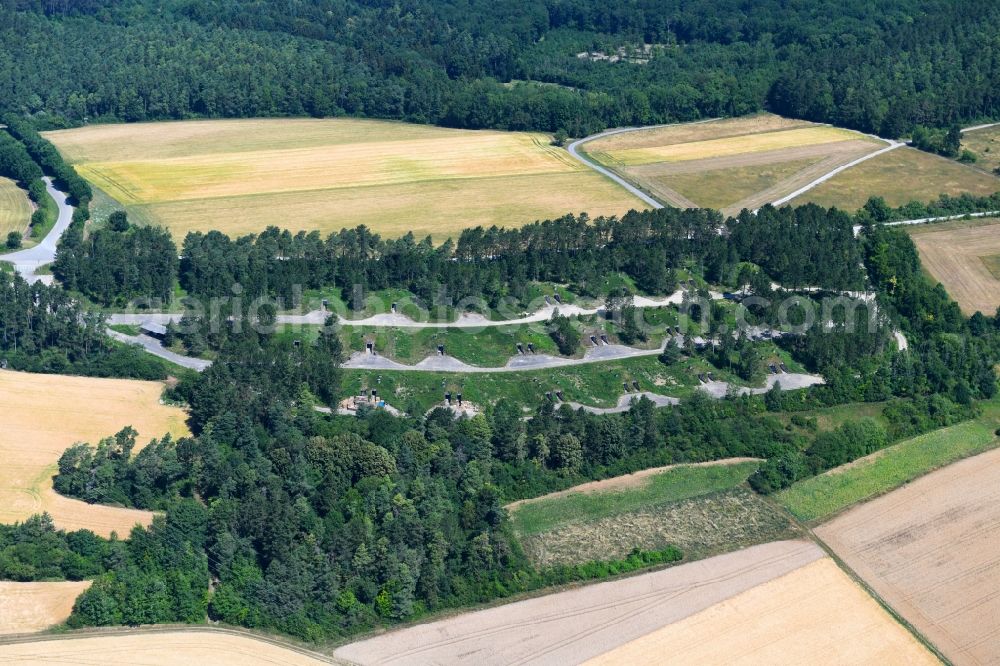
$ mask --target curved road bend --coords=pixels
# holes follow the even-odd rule
[[[72,221],[74,207],[68,204],[68,195],[55,188],[50,177],[43,178],[48,195],[55,201],[58,211],[57,222],[44,239],[35,246],[31,248],[10,253],[0,256],[0,261],[13,263],[16,271],[29,283],[40,281],[46,284],[52,284],[52,275],[37,275],[38,269],[55,261],[58,242]]]

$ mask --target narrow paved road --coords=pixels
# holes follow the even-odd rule
[[[115,340],[128,344],[141,346],[147,353],[169,361],[177,365],[200,372],[204,371],[211,365],[211,361],[178,354],[164,348],[160,341],[147,335],[131,336],[107,328],[106,333]]]
[[[52,179],[48,177],[43,177],[47,193],[57,204],[58,214],[56,223],[44,239],[35,246],[31,248],[10,253],[0,256],[0,261],[12,262],[15,268],[25,280],[31,283],[38,281],[48,284],[52,283],[52,275],[38,275],[37,271],[43,266],[50,264],[55,260],[57,245],[62,235],[71,224],[74,209],[67,201],[67,195],[54,187]]]
[[[423,322],[412,319],[402,314],[383,313],[360,319],[349,319],[338,316],[339,325],[346,327],[374,326],[417,329],[434,328],[448,329],[457,328],[473,329],[493,327],[512,326],[549,321],[556,310],[566,316],[582,315],[587,316],[603,311],[603,307],[585,308],[571,304],[551,304],[521,318],[505,320],[491,320],[479,314],[462,314],[454,322]],[[116,313],[109,316],[109,323],[116,325],[140,325],[147,322],[163,324],[180,321],[182,315],[178,313]],[[277,324],[322,325],[331,313],[324,310],[316,310],[303,314],[282,314],[277,316]],[[635,297],[634,302],[638,308],[653,308],[682,303],[685,291],[678,290],[669,296],[662,298]],[[710,291],[710,299],[722,300],[722,293]]]
[[[628,127],[612,129],[574,141],[568,145],[567,149],[573,157],[590,168],[613,180],[628,191],[656,209],[664,208],[664,205],[643,192],[609,169],[580,154],[579,149],[582,145],[601,138],[620,134],[674,126],[679,124],[669,124],[643,127]],[[790,201],[850,168],[868,160],[906,145],[905,143],[870,135],[865,135],[888,144],[885,148],[873,152],[833,169],[793,192],[770,203],[774,206],[779,206]],[[706,123],[718,119],[710,119],[697,122]],[[985,125],[965,131],[990,127]],[[683,123],[687,125],[698,123]]]

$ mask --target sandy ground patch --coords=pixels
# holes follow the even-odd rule
[[[784,541],[750,548],[742,551],[655,572],[579,588],[404,629],[339,648],[334,656],[362,664],[443,664],[447,663],[492,664],[575,664],[596,657],[668,624],[682,619],[762,583],[769,581],[823,557],[822,551],[813,544],[799,541]]]
[[[951,228],[940,231],[925,230],[912,235],[925,268],[944,285],[950,296],[958,302],[966,314],[971,314],[978,310],[987,315],[993,315],[1000,304],[1000,281],[991,272],[988,265],[982,259],[1000,254],[1000,221],[993,224]]]
[[[0,662],[22,666],[50,664],[68,664],[102,666],[188,666],[196,663],[211,666],[264,666],[268,665],[311,666],[330,662],[250,637],[219,632],[178,630],[62,639],[0,645]]]
[[[863,664],[897,665],[938,664],[936,658],[827,557],[765,583],[587,662],[587,666],[631,666],[641,664],[709,665],[758,664]]]
[[[816,529],[816,533],[890,605],[923,634],[956,665],[996,663],[1000,648],[1000,551],[997,547],[1000,519],[1000,450],[994,450],[959,462],[928,475],[889,494],[862,505]]]
[[[688,467],[705,467],[758,461],[761,459],[746,457],[736,457],[720,460],[697,463],[669,465],[641,470],[634,473],[580,484],[564,490],[551,493],[538,497],[516,501],[504,506],[509,511],[513,511],[523,505],[565,496],[574,493],[590,493],[641,487],[648,482],[649,477],[674,469]]]
[[[163,384],[155,382],[46,375],[0,371],[0,411],[4,416],[0,439],[0,522],[12,523],[46,511],[51,514],[57,527],[68,530],[89,529],[104,537],[115,531],[124,537],[136,523],[148,524],[153,516],[150,512],[89,504],[59,495],[52,490],[51,477],[56,473],[56,463],[64,451],[76,442],[84,441],[93,444],[129,425],[138,430],[137,448],[169,432],[176,436],[187,434],[184,411],[159,404]]]
[[[2,581],[0,585],[0,635],[29,633],[41,631],[65,621],[71,613],[75,599],[91,585],[90,581],[44,582],[16,582]]]

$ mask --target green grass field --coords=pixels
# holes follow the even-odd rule
[[[995,400],[985,404],[983,414],[975,419],[916,437],[887,448],[871,456],[812,478],[801,481],[776,496],[778,501],[802,521],[819,521],[858,503],[888,492],[916,478],[962,458],[980,453],[1000,444],[995,432],[1000,424],[1000,401]]]
[[[728,465],[678,467],[636,482],[635,487],[583,493],[572,493],[551,498],[541,498],[524,503],[511,513],[511,523],[520,536],[535,535],[569,523],[580,521],[591,521],[641,509],[649,509],[658,505],[738,487],[757,469],[758,462],[747,462]]]
[[[674,545],[682,550],[686,562],[770,541],[800,536],[799,531],[783,512],[748,488],[745,481],[757,466],[756,461],[729,465],[677,468],[643,479],[612,479],[612,483],[623,482],[631,486],[537,499],[521,505],[510,514],[514,532],[528,556],[539,566],[574,564],[624,557],[635,548],[649,550]]]
[[[179,239],[192,230],[218,230],[233,236],[260,231],[270,224],[295,230],[330,232],[363,224],[386,236],[401,236],[411,231],[420,239],[429,234],[439,241],[475,225],[513,226],[585,211],[594,216],[624,213],[643,204],[626,191],[572,159],[563,149],[550,146],[551,137],[536,133],[456,130],[403,123],[352,119],[260,119],[97,125],[45,134],[93,185],[124,205],[135,221],[163,224]]]

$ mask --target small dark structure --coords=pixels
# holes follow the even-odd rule
[[[788,373],[789,371],[788,367],[783,363],[783,362],[778,365],[783,373]]]
[[[378,393],[376,389],[371,389],[370,394],[373,399],[377,399],[377,397]]]
[[[300,339],[296,339],[294,340],[293,341],[293,346],[297,348],[301,346],[301,341]]]
[[[561,298],[558,294],[554,294],[553,297],[557,303],[561,304],[562,303]]]
[[[596,347],[598,344],[596,336],[591,335],[590,338],[591,341]]]
[[[710,372],[706,374],[707,375],[710,381],[716,381],[716,377],[715,377],[714,373]]]
[[[396,303],[392,303],[391,306],[391,311],[394,315],[397,311],[397,305]]]
[[[769,370],[771,374],[778,374],[778,370],[776,366],[773,364],[769,364]]]
[[[459,407],[463,406],[463,398],[461,393],[460,393],[456,396]]]
[[[322,299],[321,305],[323,310],[327,310],[329,307],[329,300],[327,299]]]
[[[623,388],[626,393],[630,392],[630,388],[628,383],[627,382],[623,382],[622,384]]]
[[[707,379],[705,375],[703,374],[698,374],[698,378],[701,383],[707,383]]]
[[[632,385],[633,383],[633,386],[636,391],[640,391],[640,386],[638,382],[634,380],[633,379]]]
[[[528,349],[530,353],[534,354],[535,352],[533,343],[528,343]]]
[[[4,359],[0,360],[0,369],[5,370],[7,369],[8,365],[8,361],[5,357]]]
[[[546,399],[551,402],[553,400],[552,393],[550,392],[546,392],[545,395]]]
[[[161,340],[166,336],[167,330],[165,325],[153,322],[145,322],[140,325],[140,332],[151,337]]]
[[[551,305],[551,301],[549,297],[548,296],[544,296],[545,301],[546,305]]]
[[[602,342],[606,345],[610,344],[609,343],[609,340],[607,336],[608,335],[601,335],[600,338]]]
[[[560,402],[564,400],[563,393],[561,390],[557,390],[559,391],[556,391],[556,395]]]
[[[445,349],[444,345],[438,345],[438,351],[439,355],[445,355]]]
[[[448,406],[452,405],[451,404],[451,393],[446,391],[445,396],[445,401]]]
[[[524,354],[524,350],[522,344],[518,343],[516,345],[517,350],[519,354]]]
[[[374,353],[374,349],[373,342],[368,341],[370,342],[366,342],[366,351],[369,353]]]

